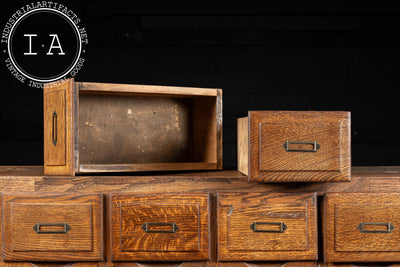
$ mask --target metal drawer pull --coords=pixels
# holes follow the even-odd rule
[[[394,225],[391,223],[360,223],[357,228],[359,229],[361,233],[389,233],[394,229]],[[387,230],[365,230],[363,226],[370,225],[386,226],[387,228]]]
[[[254,232],[263,232],[278,233],[282,233],[287,229],[287,225],[286,225],[282,222],[253,222],[250,226],[250,227],[253,231]],[[278,230],[269,230],[257,229],[257,225],[277,225],[281,228]]]
[[[56,111],[54,111],[52,117],[52,142],[54,146],[57,144],[57,115]]]
[[[283,145],[283,146],[287,152],[317,152],[318,149],[320,149],[320,144],[319,144],[315,141],[316,142],[298,141],[286,141]],[[311,145],[314,147],[311,149],[292,149],[290,148],[290,144],[302,144]]]
[[[71,228],[67,223],[36,223],[33,227],[34,231],[39,234],[63,234],[68,232]],[[62,226],[63,228],[63,230],[55,231],[41,231],[40,227],[42,226]]]
[[[178,225],[174,222],[173,223],[163,222],[146,222],[140,227],[147,233],[174,233],[179,229]],[[151,230],[150,227],[152,226],[171,226],[171,229],[169,230]]]

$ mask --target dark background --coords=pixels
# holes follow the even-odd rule
[[[236,118],[246,116],[248,110],[346,110],[352,112],[352,165],[400,165],[400,122],[399,118],[400,66],[400,8],[354,7],[345,2],[342,7],[297,7],[299,1],[286,2],[280,7],[255,7],[243,1],[242,6],[221,8],[174,8],[155,5],[146,7],[107,1],[107,5],[92,1],[76,4],[68,2],[63,3],[79,15],[87,29],[89,41],[85,65],[78,75],[77,81],[187,86],[223,88],[223,153],[225,167],[236,167]],[[1,86],[0,91],[0,165],[43,165],[43,97],[41,89],[24,86],[11,76],[3,61],[0,65]],[[0,13],[0,25],[2,30],[8,18],[23,5],[30,2],[11,1],[13,6],[2,6]]]

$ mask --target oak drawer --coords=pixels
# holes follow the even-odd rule
[[[44,88],[44,175],[75,175],[75,173],[154,171],[222,169],[222,89],[212,89],[180,87],[76,82],[71,78],[55,84],[47,84]]]
[[[319,181],[350,181],[350,112],[342,112],[290,111],[250,111],[247,117],[238,119],[238,160],[239,170],[248,175],[250,180],[268,182],[285,182],[302,181],[306,182]]]
[[[3,260],[8,261],[95,261],[102,260],[102,244],[103,240],[102,221],[102,194],[88,194],[84,195],[70,194],[36,194],[32,195],[24,194],[4,194],[2,201],[3,255]]]
[[[324,239],[325,261],[330,262],[361,262],[400,261],[400,193],[329,193],[325,195],[324,211]]]
[[[316,262],[279,262],[272,263],[260,262],[254,263],[256,262],[220,262],[217,267],[270,267],[325,267],[325,265],[320,264]],[[344,267],[356,267],[354,266],[341,266]]]
[[[316,193],[298,194],[289,194],[273,193],[269,194],[257,193],[218,193],[218,259],[221,261],[262,261],[295,260],[317,260],[317,222]]]
[[[176,261],[209,260],[209,194],[198,194],[112,194],[110,211],[112,259],[116,261],[129,261],[133,260],[140,261]]]

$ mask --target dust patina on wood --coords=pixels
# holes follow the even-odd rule
[[[94,83],[78,82],[71,79],[58,86],[47,85],[44,89],[44,155],[45,175],[73,175],[77,173],[122,172],[222,169],[222,90],[185,87]]]

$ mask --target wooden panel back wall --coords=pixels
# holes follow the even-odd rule
[[[285,7],[261,8],[243,4],[239,7],[232,6],[221,8],[170,8],[89,3],[82,2],[68,3],[68,7],[77,13],[87,29],[89,41],[85,64],[76,78],[77,81],[185,86],[212,88],[222,88],[224,92],[224,167],[236,167],[236,119],[247,115],[247,110],[286,110],[348,110],[352,112],[352,148],[354,165],[400,165],[398,157],[400,122],[397,118],[397,97],[400,80],[396,77],[400,56],[398,19],[400,8],[356,8],[352,6],[332,8],[298,6],[298,1],[285,1]],[[43,165],[43,115],[42,90],[20,84],[3,65],[0,70],[2,81],[0,100],[0,165]],[[16,2],[0,9],[0,17],[7,18],[20,7]]]

